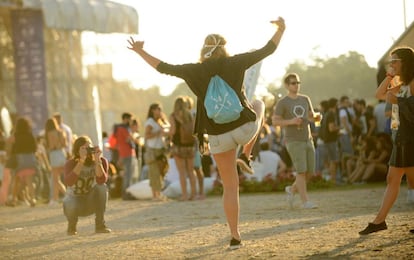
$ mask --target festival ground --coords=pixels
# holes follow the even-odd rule
[[[349,187],[310,192],[310,198],[319,205],[319,209],[301,209],[297,197],[294,209],[288,209],[284,193],[242,194],[240,201],[241,206],[240,229],[244,245],[241,249],[232,251],[226,250],[230,239],[220,196],[210,196],[202,201],[180,202],[171,200],[166,202],[109,200],[106,218],[107,223],[114,231],[109,234],[94,234],[94,216],[81,218],[78,224],[78,236],[66,236],[67,223],[60,206],[39,205],[34,208],[23,205],[14,208],[0,207],[0,259],[228,259],[325,259],[329,258],[346,259],[414,259],[414,234],[409,233],[409,228],[414,228],[413,213],[414,206],[406,203],[406,189],[403,185],[398,199],[387,219],[388,230],[360,237],[357,233],[372,220],[379,207],[385,186],[381,185]]]

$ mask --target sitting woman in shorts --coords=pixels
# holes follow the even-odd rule
[[[12,153],[15,157],[17,161],[16,176],[15,180],[17,184],[22,184],[23,189],[26,193],[26,198],[32,207],[36,205],[35,194],[35,189],[33,181],[33,177],[36,172],[37,163],[35,155],[37,148],[36,142],[35,138],[32,133],[32,128],[30,122],[27,118],[22,117],[17,120],[14,136],[15,138],[12,148]],[[15,187],[14,192],[14,204],[16,200],[16,194],[20,189],[17,187]]]

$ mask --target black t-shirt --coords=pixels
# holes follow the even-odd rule
[[[177,65],[168,64],[162,61],[158,66],[157,70],[162,73],[182,78],[197,97],[197,108],[195,124],[195,132],[200,136],[205,133],[215,135],[222,134],[232,130],[248,122],[256,120],[256,115],[248,103],[243,84],[244,74],[247,69],[260,61],[275,51],[276,45],[270,40],[265,46],[255,51],[244,53],[229,57],[224,57],[216,59],[208,59],[201,63],[197,63]],[[244,109],[240,114],[240,118],[232,122],[224,124],[217,124],[212,120],[208,118],[203,104],[209,82],[214,75],[218,75],[224,80],[233,88],[238,95]]]
[[[327,111],[324,116],[322,120],[321,129],[321,134],[320,136],[322,140],[326,143],[335,142],[338,140],[338,131],[329,131],[329,125],[330,123],[334,123],[337,124],[338,120],[337,121],[336,113],[331,111]]]
[[[15,134],[15,141],[12,148],[12,152],[15,154],[35,153],[37,149],[37,146],[36,141],[32,133],[23,133],[21,134]]]

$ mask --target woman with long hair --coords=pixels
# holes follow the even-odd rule
[[[376,98],[384,100],[392,104],[392,118],[391,123],[393,146],[389,162],[389,167],[387,177],[387,186],[384,195],[381,207],[373,222],[369,223],[365,229],[359,232],[360,235],[366,235],[375,232],[387,229],[387,225],[385,220],[399,193],[401,181],[404,174],[406,174],[408,183],[414,183],[414,136],[413,134],[414,128],[414,53],[413,49],[406,47],[401,47],[391,51],[390,68],[386,77],[377,89],[376,94]],[[410,230],[414,234],[414,229]]]
[[[63,200],[63,210],[68,222],[67,235],[76,235],[78,218],[84,216],[95,214],[95,233],[110,233],[111,229],[106,226],[104,216],[106,208],[108,196],[108,190],[106,184],[108,177],[108,161],[102,155],[101,149],[97,146],[93,146],[91,139],[87,136],[80,136],[74,141],[72,153],[72,158],[66,161],[64,172],[64,178],[65,182],[68,187],[67,191]]]
[[[265,46],[257,50],[237,55],[230,56],[225,48],[226,42],[224,37],[218,34],[211,34],[206,37],[200,52],[200,62],[176,65],[166,63],[144,51],[144,41],[136,41],[131,37],[129,41],[129,49],[137,53],[148,64],[160,72],[184,79],[193,93],[197,96],[197,108],[194,133],[198,136],[200,147],[203,147],[203,135],[207,133],[211,152],[217,164],[223,184],[224,190],[223,195],[224,209],[231,233],[230,249],[238,249],[241,245],[241,239],[238,227],[239,217],[239,180],[236,167],[237,163],[247,171],[252,172],[249,162],[252,149],[264,120],[264,103],[258,99],[250,103],[247,99],[243,83],[245,71],[249,68],[274,52],[278,45],[285,29],[284,19],[280,18],[270,23],[277,25],[277,30]],[[231,122],[219,123],[208,117],[204,103],[209,83],[217,75],[235,91],[242,107],[239,117]],[[236,161],[237,148],[240,144],[244,147],[241,155]]]
[[[48,119],[45,124],[45,134],[46,148],[48,152],[49,159],[52,172],[52,190],[49,205],[57,205],[59,198],[59,193],[65,194],[66,190],[64,185],[61,180],[61,174],[63,173],[66,160],[65,148],[67,145],[65,136],[63,131],[62,131],[57,123],[56,119],[52,117]]]
[[[35,189],[33,181],[33,177],[36,172],[37,162],[35,154],[37,149],[37,146],[35,138],[32,132],[32,128],[29,119],[22,117],[18,119],[17,118],[14,136],[15,139],[12,148],[12,153],[16,156],[17,162],[16,177],[16,181],[21,184],[25,187],[26,194],[26,198],[32,207],[36,205],[35,193]]]
[[[157,159],[161,156],[165,155],[165,137],[168,136],[168,130],[169,124],[164,115],[162,111],[161,105],[158,103],[154,103],[150,105],[147,116],[147,119],[144,125],[145,131],[144,135],[145,141],[145,151],[144,158],[145,162],[148,166],[148,172],[150,184],[152,191],[153,200],[163,200],[164,198],[161,193],[164,183],[164,177],[162,172],[158,164]]]
[[[172,144],[172,149],[171,151],[175,161],[179,174],[180,184],[182,192],[181,201],[196,199],[196,178],[194,170],[195,138],[192,134],[194,124],[194,120],[190,110],[189,111],[187,100],[183,97],[178,97],[175,101],[173,111],[169,119],[171,125],[170,132],[170,137]],[[184,132],[185,126],[190,126],[190,135],[184,140],[181,136],[189,134]],[[191,194],[188,197],[187,190],[187,176],[190,182]]]

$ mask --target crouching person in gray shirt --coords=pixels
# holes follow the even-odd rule
[[[75,140],[72,153],[73,157],[66,162],[64,173],[64,179],[65,183],[68,187],[63,202],[63,207],[64,213],[68,221],[67,235],[77,235],[76,227],[79,216],[88,216],[95,213],[95,229],[96,233],[109,233],[112,231],[105,225],[104,216],[107,202],[108,194],[106,183],[108,176],[108,162],[102,155],[102,151],[97,147],[92,146],[90,138],[86,136],[81,136]]]

